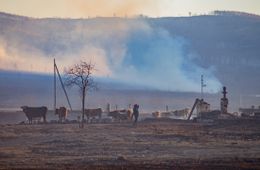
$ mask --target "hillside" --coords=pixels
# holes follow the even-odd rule
[[[260,50],[258,47],[260,43],[260,36],[256,36],[260,34],[260,18],[250,17],[252,16],[226,15],[219,16],[202,16],[187,18],[180,18],[176,19],[172,18],[159,19],[154,22],[156,25],[160,25],[165,28],[174,36],[182,36],[190,40],[190,44],[197,55],[194,61],[203,67],[214,66],[216,70],[216,75],[222,83],[232,88],[236,89],[237,92],[241,91],[245,93],[259,93],[259,88],[258,88],[260,81],[258,74],[259,74],[260,60]]]
[[[251,95],[260,94],[260,79],[259,75],[260,65],[260,36],[260,16],[231,12],[220,12],[212,15],[185,17],[151,18],[106,18],[72,19],[46,18],[41,19],[18,16],[4,13],[0,13],[0,69],[5,70],[52,73],[52,58],[56,58],[61,70],[80,59],[92,59],[98,68],[97,74],[99,78],[112,78],[121,83],[118,88],[128,84],[134,84],[135,89],[139,87],[165,91],[190,92],[200,92],[200,75],[204,73],[207,86],[204,91],[211,93],[217,93],[223,84],[227,86],[231,95]]]

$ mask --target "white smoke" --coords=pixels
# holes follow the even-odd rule
[[[207,85],[206,92],[217,92],[222,85],[214,75],[214,67],[203,68],[195,63],[196,54],[190,50],[187,41],[181,37],[174,37],[165,30],[157,27],[148,23],[143,19],[94,19],[75,23],[72,29],[64,28],[63,24],[53,27],[52,23],[45,23],[46,27],[40,31],[33,27],[27,33],[29,38],[25,39],[21,39],[19,34],[13,39],[12,44],[5,37],[1,37],[0,52],[0,65],[2,69],[37,72],[52,72],[52,61],[55,56],[58,65],[62,69],[83,60],[94,62],[97,71],[94,73],[100,77],[109,77],[119,81],[153,89],[177,91],[189,91],[198,92],[200,89],[200,75],[204,74],[205,80]],[[39,41],[40,43],[36,45],[31,43],[33,41]],[[53,34],[45,34],[44,29]]]

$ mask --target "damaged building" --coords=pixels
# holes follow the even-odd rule
[[[260,107],[259,105],[257,109],[255,106],[251,106],[251,108],[239,108],[239,112],[241,113],[241,117],[255,117],[260,118]]]
[[[196,99],[194,104],[188,117],[188,121],[190,119],[192,114],[196,107],[197,112],[196,115],[196,119],[217,119],[225,119],[234,118],[235,116],[229,113],[228,112],[228,103],[227,92],[226,87],[223,87],[223,91],[222,92],[223,96],[220,101],[220,110],[210,110],[210,104],[205,101],[203,100],[205,99]]]

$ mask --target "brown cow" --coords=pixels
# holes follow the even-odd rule
[[[110,116],[115,120],[119,121],[120,122],[123,120],[128,120],[132,119],[132,114],[131,110],[127,110],[123,109],[125,110],[118,110],[112,111],[108,113],[108,116]]]
[[[161,115],[160,111],[155,111],[157,112],[153,112],[152,114],[154,118],[160,118],[161,116]]]
[[[59,119],[59,122],[65,121],[68,113],[68,111],[66,107],[60,107],[60,108],[55,110],[55,114],[58,115]]]
[[[102,115],[102,109],[100,108],[96,108],[98,109],[85,109],[85,112],[84,113],[87,117],[87,122],[88,122],[90,118],[91,120],[96,118],[97,116],[100,122]]]
[[[32,123],[33,118],[37,118],[41,117],[39,118],[43,117],[44,123],[46,122],[46,114],[48,109],[46,109],[48,108],[44,106],[40,107],[33,107],[23,106],[21,107],[23,111],[27,117],[29,122],[29,124],[33,124]]]

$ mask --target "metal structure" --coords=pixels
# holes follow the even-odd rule
[[[226,96],[227,93],[226,88],[224,85],[222,93],[223,94],[223,98],[221,98],[220,106],[221,108],[221,113],[227,113],[228,111],[227,112],[228,106],[228,100]]]
[[[56,100],[57,92],[56,90],[57,86],[56,80],[56,76],[57,74],[60,82],[65,95],[69,106],[71,111],[72,111],[72,109],[71,104],[66,91],[64,84],[61,77],[57,66],[56,63],[55,58],[54,61],[54,114],[56,110],[56,105],[57,101],[56,103],[57,98]]]
[[[201,103],[201,100],[197,98],[195,101],[193,106],[190,112],[187,120],[190,120],[192,114],[195,108],[200,101]]]
[[[203,92],[203,88],[206,87],[206,84],[204,84],[204,79],[202,74],[201,77],[201,99],[205,98],[204,97]]]
[[[198,99],[196,99],[192,108],[188,116],[188,119],[189,121],[193,112],[196,107],[196,106],[201,105],[203,105],[205,103],[203,98],[204,98],[203,92],[203,88],[206,87],[206,84],[204,84],[204,77],[205,76],[201,75],[201,99],[196,98]]]
[[[189,114],[188,119],[189,121],[193,113],[195,108],[197,108],[197,113],[198,115],[202,113],[210,112],[210,104],[209,104],[202,99],[198,99],[198,97],[195,101],[193,106]]]

